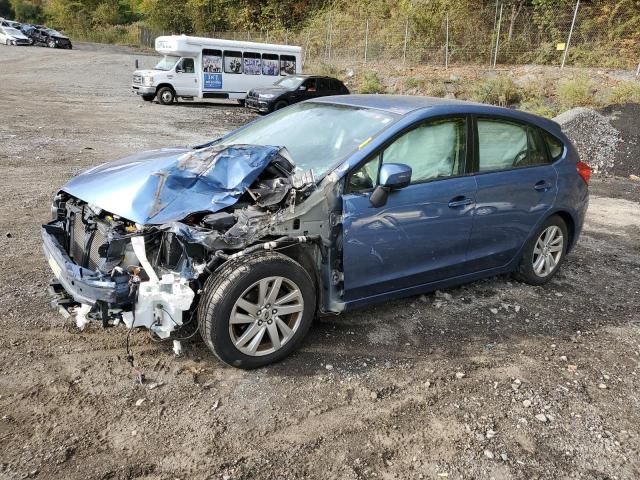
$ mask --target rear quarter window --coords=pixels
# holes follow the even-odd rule
[[[564,144],[559,140],[554,137],[548,133],[543,131],[542,135],[547,146],[552,161],[554,161],[561,157],[563,153],[564,149]]]

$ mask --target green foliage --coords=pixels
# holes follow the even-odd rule
[[[40,4],[27,0],[10,0],[10,3],[15,15],[15,19],[22,22],[38,24],[44,22],[44,15],[43,10]]]
[[[567,80],[559,84],[556,93],[558,100],[563,109],[569,109],[577,107],[587,107],[596,106],[598,103],[595,98],[593,85],[589,77],[583,75],[570,80]]]
[[[621,82],[613,88],[609,96],[609,103],[615,104],[632,103],[640,103],[640,82]]]
[[[358,93],[368,94],[372,94],[385,93],[386,89],[379,79],[377,74],[372,71],[365,72],[361,81],[358,88]]]
[[[9,0],[0,0],[0,17],[9,18],[14,18],[15,13]]]
[[[510,77],[501,75],[494,78],[490,78],[480,82],[474,88],[471,95],[473,99],[479,102],[503,106],[512,106],[520,102],[522,98],[522,90],[513,81]]]

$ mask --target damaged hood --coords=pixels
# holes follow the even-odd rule
[[[83,172],[71,180],[62,188],[64,192],[111,213],[140,224],[158,225],[183,219],[191,213],[200,212],[215,212],[234,204],[259,175],[279,153],[280,147],[249,145],[217,146],[195,149],[186,147],[168,148],[140,153],[114,162],[101,165]]]

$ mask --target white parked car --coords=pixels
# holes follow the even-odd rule
[[[14,28],[6,26],[0,26],[0,43],[6,45],[30,45],[33,43],[31,39],[25,35],[20,31]]]

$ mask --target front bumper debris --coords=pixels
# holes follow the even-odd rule
[[[83,304],[94,305],[98,302],[103,302],[113,307],[130,303],[128,278],[124,277],[113,277],[81,267],[74,263],[63,248],[60,242],[64,235],[63,229],[55,223],[43,225],[41,231],[43,243],[43,252],[56,278],[67,293],[77,302]]]

